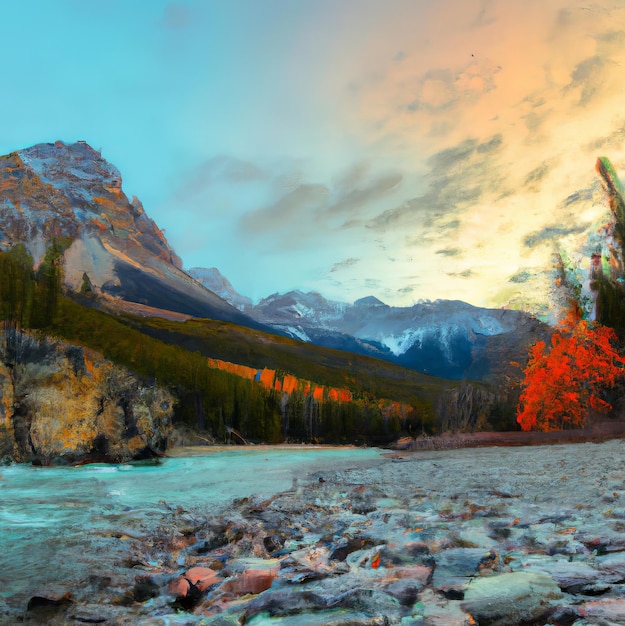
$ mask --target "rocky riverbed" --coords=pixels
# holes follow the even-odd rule
[[[354,468],[330,464],[304,475],[295,474],[290,488],[269,496],[242,498],[218,508],[160,503],[147,518],[121,515],[91,540],[92,553],[83,555],[91,570],[80,579],[34,580],[28,593],[10,597],[0,604],[0,624],[111,624],[298,625],[367,626],[389,624],[447,626],[471,624],[509,626],[517,624],[602,625],[625,624],[625,440],[599,443],[395,453]]]

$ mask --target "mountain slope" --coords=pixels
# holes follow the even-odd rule
[[[239,310],[244,312],[252,308],[253,304],[251,299],[238,293],[227,278],[225,278],[217,268],[207,268],[196,267],[188,269],[187,273],[198,282],[234,306]]]
[[[481,308],[459,301],[441,301],[420,303],[409,307],[391,307],[372,296],[358,300],[352,304],[326,300],[320,294],[292,291],[285,294],[272,294],[247,311],[257,320],[294,337],[317,345],[345,350],[377,357],[432,375],[446,378],[493,379],[506,375],[515,375],[509,361],[524,362],[528,346],[548,334],[548,327],[530,315],[520,311]]]
[[[47,246],[54,241],[64,249],[65,285],[74,292],[83,286],[86,276],[91,290],[101,297],[118,303],[127,301],[196,316],[226,320],[254,326],[258,324],[193,279],[181,269],[181,263],[154,222],[147,216],[140,202],[135,198],[129,201],[122,189],[120,172],[85,142],[70,144],[56,142],[38,145],[0,157],[0,248],[7,249],[17,243],[25,243],[37,263],[41,259]]]

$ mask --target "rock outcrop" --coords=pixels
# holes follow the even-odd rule
[[[157,456],[164,453],[171,433],[174,398],[167,390],[156,386],[145,385],[137,376],[88,349],[63,343],[37,339],[18,332],[15,339],[19,342],[13,362],[0,364],[0,387],[2,394],[0,405],[0,455],[44,465],[60,462],[80,463],[93,461],[120,462]]]

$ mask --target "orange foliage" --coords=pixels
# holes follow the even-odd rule
[[[589,411],[605,412],[611,409],[611,405],[599,396],[603,389],[613,387],[617,379],[625,374],[625,359],[618,354],[612,343],[617,337],[611,328],[591,324],[572,313],[558,327],[552,337],[550,347],[540,340],[530,348],[528,365],[525,370],[525,377],[517,411],[517,421],[523,430],[549,431],[585,427]]]
[[[384,399],[380,399],[378,402],[378,406],[384,418],[388,419],[392,417],[398,417],[403,420],[406,419],[409,413],[413,411],[413,407],[411,405],[395,401]]]
[[[299,385],[299,381],[295,376],[288,374],[283,376],[282,387],[283,392],[291,394],[298,390]]]
[[[291,394],[301,389],[305,396],[313,395],[314,400],[321,402],[328,400],[346,403],[353,401],[352,394],[348,389],[340,388],[328,388],[316,385],[307,380],[302,380],[291,374],[285,374],[280,378],[275,371],[267,368],[261,370],[208,357],[207,362],[210,367],[222,370],[250,380],[256,380],[265,388],[269,390],[273,389],[284,393]]]
[[[207,360],[209,367],[219,369],[239,376],[250,380],[254,379],[257,373],[256,369],[242,365],[237,364],[216,359],[208,358]]]
[[[275,371],[265,368],[260,372],[260,381],[261,385],[268,389],[272,389],[274,385]]]

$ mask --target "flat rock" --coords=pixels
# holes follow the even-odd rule
[[[563,595],[557,584],[551,577],[544,574],[527,572],[514,572],[474,579],[465,591],[462,608],[480,624],[484,623],[490,626],[505,626],[535,621],[547,616],[556,608]]]
[[[612,625],[621,624],[625,623],[625,598],[604,598],[599,600],[586,602],[579,609],[581,616],[589,620],[593,623]]]
[[[451,588],[461,588],[467,585],[473,577],[477,574],[481,562],[488,557],[488,552],[480,548],[453,548],[440,552],[434,556],[436,564],[432,580],[432,585],[435,589],[444,590]]]

